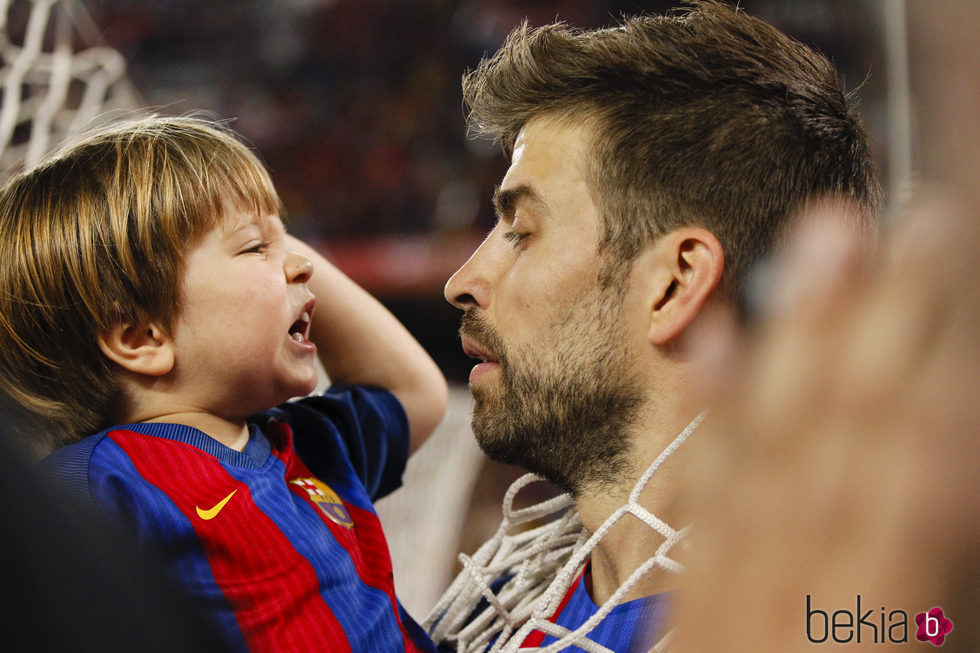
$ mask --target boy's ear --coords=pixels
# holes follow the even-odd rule
[[[128,371],[149,376],[162,376],[173,370],[175,359],[173,341],[159,325],[146,323],[136,324],[123,324],[102,331],[98,336],[98,344],[103,353],[114,362]]]
[[[706,229],[695,227],[682,227],[660,237],[653,245],[650,278],[650,325],[648,335],[650,342],[655,345],[664,345],[680,335],[698,315],[720,282],[724,268],[724,255],[722,247],[715,235]]]

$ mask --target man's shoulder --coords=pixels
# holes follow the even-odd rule
[[[634,651],[646,651],[655,644],[662,634],[670,597],[670,592],[641,597],[613,606],[588,634],[590,640],[613,650]],[[575,630],[595,615],[602,608],[594,603],[583,580],[579,579],[559,613],[552,620],[570,630]],[[544,643],[550,643],[551,639],[546,639]]]

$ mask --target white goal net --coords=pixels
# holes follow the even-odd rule
[[[635,485],[626,504],[615,510],[591,536],[583,527],[571,497],[562,495],[524,509],[514,509],[514,499],[523,488],[539,478],[527,474],[512,485],[504,499],[502,521],[497,533],[472,556],[460,555],[464,569],[429,615],[424,625],[436,641],[448,643],[461,653],[472,653],[486,651],[515,653],[532,632],[539,631],[558,639],[554,642],[537,650],[541,653],[558,652],[571,645],[595,653],[611,653],[609,649],[589,639],[588,635],[624,598],[632,587],[655,567],[679,574],[684,568],[670,556],[675,548],[686,543],[687,526],[676,530],[640,504],[640,496],[650,479],[699,425],[703,418],[703,413],[690,423],[653,462]],[[622,518],[636,518],[662,538],[657,551],[634,571],[591,617],[572,631],[548,620],[598,543],[613,526]],[[669,634],[654,646],[653,651],[667,650]],[[521,527],[545,519],[544,525],[529,529]]]
[[[77,0],[0,0],[0,83],[0,179],[5,179],[20,169],[33,166],[47,153],[62,142],[118,110],[131,110],[143,105],[126,75],[126,63],[121,54],[106,44],[82,4]]]

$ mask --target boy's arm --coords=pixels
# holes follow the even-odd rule
[[[419,448],[442,420],[448,401],[447,383],[440,370],[417,341],[382,304],[346,276],[310,246],[287,234],[286,246],[311,260],[315,269],[307,285],[316,297],[316,307],[311,327],[311,339],[317,346],[320,359],[331,381],[337,384],[373,385],[389,390],[401,403],[408,418],[410,437],[410,454]]]

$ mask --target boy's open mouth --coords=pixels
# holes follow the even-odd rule
[[[311,301],[305,306],[303,311],[299,317],[290,327],[288,332],[291,339],[297,342],[302,343],[308,342],[311,319],[313,308],[313,302]]]
[[[304,342],[308,339],[309,318],[308,314],[304,312],[303,316],[292,324],[289,330],[289,334],[292,339],[297,342]]]

